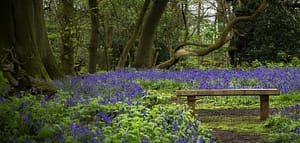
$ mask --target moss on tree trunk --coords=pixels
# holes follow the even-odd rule
[[[61,24],[62,28],[61,33],[61,38],[63,46],[62,45],[61,54],[61,66],[62,72],[66,75],[75,75],[74,66],[74,32],[71,30],[74,30],[74,26],[73,28],[74,22],[74,18],[73,20],[74,13],[73,0],[61,0],[62,4],[62,11],[61,16],[62,14]]]
[[[49,49],[48,39],[47,38],[43,18],[42,5],[42,1],[36,0],[28,0],[24,1],[14,0],[5,0],[0,2],[2,22],[0,24],[0,31],[1,29],[0,38],[0,56],[1,58],[0,65],[6,65],[5,68],[0,69],[5,72],[6,77],[10,79],[11,83],[21,89],[26,89],[30,88],[36,84],[39,79],[49,80],[52,78],[59,78],[61,75],[58,70],[56,62],[52,53]]]

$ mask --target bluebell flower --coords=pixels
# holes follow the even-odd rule
[[[199,140],[199,143],[205,143],[205,141],[202,136]]]
[[[21,100],[20,107],[20,112],[24,112],[25,103],[22,101]]]
[[[41,103],[42,107],[46,107],[47,105],[46,99],[47,97],[46,96],[41,99]]]
[[[72,123],[70,126],[71,129],[76,130],[77,128],[77,127],[76,123]]]
[[[31,143],[31,141],[27,136],[24,141],[24,143]]]
[[[179,127],[178,122],[177,124],[174,120],[174,130],[177,131],[178,129],[178,125]]]
[[[300,135],[300,126],[297,126],[295,129],[296,134]]]
[[[298,116],[297,114],[292,114],[291,116],[293,120],[297,120]]]
[[[190,128],[194,125],[192,125],[192,122],[189,118],[188,124],[188,128]]]
[[[148,143],[147,139],[143,138],[141,141],[141,143]]]
[[[93,138],[92,143],[99,143],[99,141],[97,139]]]
[[[132,100],[130,99],[128,99],[127,103],[128,105],[132,105]]]
[[[137,101],[136,106],[140,106],[141,104],[141,102],[139,101]]]
[[[108,114],[103,113],[101,114],[100,115],[107,124],[107,125],[111,125],[112,119],[112,117],[107,115]]]
[[[6,100],[3,96],[0,96],[0,102],[4,103]]]
[[[197,139],[195,139],[197,138],[193,139],[192,143],[197,143]]]
[[[25,124],[29,124],[30,120],[30,116],[27,114],[23,114],[23,117]]]
[[[141,113],[144,117],[146,114],[146,108],[145,108],[141,110]]]
[[[76,102],[73,98],[69,97],[66,99],[65,105],[68,107],[71,107],[76,105]]]

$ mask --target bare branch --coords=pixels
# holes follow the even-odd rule
[[[191,42],[185,42],[180,44],[175,48],[174,52],[175,51],[176,52],[178,50],[183,47],[188,46],[192,46],[205,47],[209,47],[209,45],[207,44],[202,44]]]

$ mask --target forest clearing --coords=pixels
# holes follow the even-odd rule
[[[10,97],[1,97],[1,126],[4,131],[0,135],[5,142],[31,141],[40,142],[164,142],[216,142],[218,138],[223,138],[232,135],[226,142],[251,142],[255,141],[286,142],[299,142],[300,100],[299,87],[300,77],[300,69],[294,68],[259,68],[252,70],[203,70],[161,71],[152,70],[142,71],[129,70],[117,71],[99,74],[79,76],[74,78],[68,78],[53,83],[60,90],[53,96],[34,96],[24,93]],[[259,120],[259,98],[254,96],[246,97],[203,97],[197,100],[195,119],[192,115],[191,111],[187,106],[185,98],[176,97],[174,91],[178,89],[241,88],[245,87],[266,88],[280,88],[282,92],[281,96],[270,96],[270,102],[271,110],[270,117],[264,121]],[[225,131],[234,133],[227,133]]]
[[[7,143],[179,143],[300,143],[300,0],[128,0],[1,0],[0,5],[1,12],[0,37],[0,142]]]

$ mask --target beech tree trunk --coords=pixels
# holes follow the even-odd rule
[[[118,62],[117,67],[117,69],[120,69],[125,67],[125,62],[126,64],[128,54],[138,36],[140,32],[141,27],[143,23],[143,20],[147,11],[148,6],[149,8],[150,0],[145,0],[142,10],[139,16],[139,18],[134,31],[123,50],[121,54],[120,59]]]
[[[62,45],[61,54],[61,66],[62,72],[66,75],[75,75],[74,66],[74,40],[73,42],[74,36],[74,32],[71,30],[75,30],[73,29],[74,21],[73,16],[74,18],[74,13],[73,0],[61,0],[62,4],[62,14],[61,22],[62,20],[61,27],[62,27],[61,34],[61,38],[63,46]]]
[[[0,24],[0,70],[4,72],[6,77],[10,81],[11,85],[18,87],[21,90],[27,90],[36,84],[38,80],[35,79],[42,79],[49,80],[52,78],[58,78],[62,76],[61,72],[58,70],[58,66],[56,62],[52,52],[49,46],[48,39],[46,35],[45,25],[43,17],[42,0],[28,0],[24,1],[16,0],[2,0],[0,3],[0,7],[1,11],[0,13],[2,20]]]
[[[90,73],[94,73],[96,72],[97,58],[97,51],[100,40],[99,42],[99,33],[100,35],[98,28],[99,27],[98,20],[98,6],[97,8],[98,3],[97,0],[89,0],[89,5],[91,12],[90,10],[91,16],[91,34],[90,45],[88,51],[89,49],[89,54],[88,71]]]
[[[144,24],[142,28],[139,44],[136,50],[135,57],[133,65],[136,68],[151,68],[153,65],[153,50],[154,52],[153,46],[153,42],[155,31],[158,25],[160,19],[169,0],[153,0],[151,4],[151,7],[143,22]]]
[[[103,70],[109,71],[110,70],[109,49],[111,49],[112,45],[112,36],[113,28],[110,23],[109,19],[104,19],[103,25],[104,31],[104,48],[101,52],[103,53],[101,55],[103,60],[101,68]],[[110,17],[111,15],[110,13],[106,13],[106,18]]]

